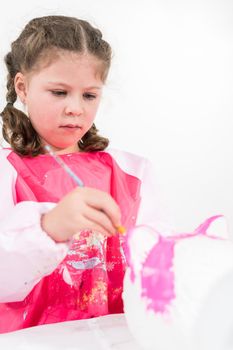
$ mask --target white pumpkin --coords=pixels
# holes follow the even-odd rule
[[[233,347],[223,348],[224,339],[233,333],[233,302],[230,306],[231,310],[225,308],[224,320],[218,320],[215,324],[215,328],[225,328],[219,331],[222,336],[213,335],[210,328],[204,326],[211,319],[210,314],[215,315],[213,308],[214,301],[223,302],[227,287],[221,292],[221,281],[228,281],[233,288],[233,242],[225,238],[224,217],[216,216],[207,220],[192,233],[164,237],[147,226],[137,226],[127,234],[126,254],[129,265],[125,275],[123,296],[125,316],[130,330],[143,348],[149,350],[212,350],[216,349],[220,350],[233,349]],[[218,348],[214,347],[218,342]],[[213,344],[208,349],[209,344]],[[213,232],[217,230],[218,234]]]

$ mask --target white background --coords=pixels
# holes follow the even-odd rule
[[[156,180],[171,215],[169,219],[177,231],[191,231],[208,217],[217,214],[224,214],[227,218],[231,234],[233,230],[233,140],[232,135],[233,97],[233,0],[193,0],[189,1],[161,0],[75,0],[58,1],[54,0],[21,0],[17,2],[8,1],[1,5],[0,14],[1,29],[0,34],[0,59],[9,50],[10,44],[18,35],[27,21],[34,17],[53,14],[71,15],[85,19],[101,29],[113,48],[114,54],[111,73],[106,87],[102,105],[97,116],[97,126],[102,134],[110,138],[112,147],[123,149],[148,157],[154,164]],[[5,106],[5,68],[2,62],[0,70],[1,109]]]

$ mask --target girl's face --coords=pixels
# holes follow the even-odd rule
[[[75,53],[66,52],[57,57],[53,62],[35,72],[28,74],[17,73],[15,80],[15,88],[18,95],[27,108],[28,115],[34,128],[41,138],[43,144],[49,144],[53,150],[60,154],[68,153],[78,151],[77,143],[82,137],[91,127],[95,118],[100,101],[103,85],[99,73],[98,75],[100,62],[92,56],[88,55],[79,55]]]

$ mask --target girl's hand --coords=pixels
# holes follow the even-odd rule
[[[120,210],[114,199],[109,194],[102,191],[86,187],[78,187],[66,195],[53,209],[42,216],[41,221],[42,229],[57,242],[62,242],[67,240],[80,231],[86,229],[97,231],[107,236],[114,235],[117,231],[116,227],[121,226],[121,215]]]

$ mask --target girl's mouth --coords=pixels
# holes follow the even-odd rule
[[[66,125],[61,125],[60,128],[75,129],[80,129],[82,128],[78,125],[68,124]]]

